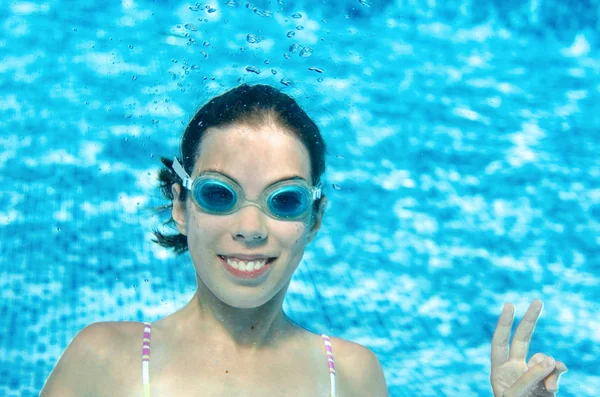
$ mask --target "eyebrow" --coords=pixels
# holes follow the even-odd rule
[[[288,176],[280,178],[271,182],[271,183],[267,184],[267,186],[271,186],[277,183],[290,180],[300,180],[304,181],[308,183],[305,178],[302,177],[297,175],[292,175],[294,176]],[[210,169],[205,169],[200,172],[200,174],[207,172],[213,172],[221,174],[232,180],[236,183],[241,186],[240,182],[238,181],[233,177],[229,175],[221,170],[213,168],[208,168]]]

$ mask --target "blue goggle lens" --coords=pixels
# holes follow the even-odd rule
[[[271,195],[268,200],[268,204],[269,208],[273,213],[283,217],[294,217],[303,213],[306,209],[308,205],[308,198],[307,193],[304,189],[297,187],[285,187],[278,190]]]
[[[231,210],[235,205],[237,201],[237,194],[232,188],[218,181],[206,181],[195,188],[194,195],[196,200],[201,207],[213,213],[219,213]]]

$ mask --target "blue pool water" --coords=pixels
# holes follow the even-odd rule
[[[600,182],[600,58],[598,54],[599,5],[597,0],[502,2],[414,0],[204,2],[154,1],[108,2],[51,0],[43,2],[0,1],[0,181],[3,187],[0,193],[0,396],[35,396],[72,337],[87,324],[102,321],[153,321],[175,311],[189,301],[196,284],[189,256],[176,257],[151,242],[151,231],[163,220],[147,209],[162,202],[156,187],[158,156],[173,156],[185,124],[203,102],[242,82],[271,84],[294,96],[321,128],[330,149],[326,179],[330,205],[319,236],[308,249],[289,290],[283,309],[297,322],[312,331],[351,340],[373,349],[382,363],[391,396],[489,396],[489,344],[504,301],[516,304],[518,320],[535,297],[546,303],[529,352],[545,352],[566,363],[570,370],[561,381],[561,396],[594,396],[600,389]]]

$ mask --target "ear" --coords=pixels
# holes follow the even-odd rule
[[[186,217],[185,202],[180,201],[181,188],[182,188],[180,184],[173,184],[172,189],[173,198],[172,211],[172,217],[175,222],[177,228],[180,233],[187,236],[187,226]]]
[[[319,208],[317,212],[314,216],[313,223],[311,229],[309,233],[307,244],[311,242],[314,239],[322,224],[322,221],[327,203],[327,198],[324,194],[321,199]]]

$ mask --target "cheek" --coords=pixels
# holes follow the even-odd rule
[[[205,243],[213,240],[224,232],[224,224],[214,217],[214,216],[192,210],[193,211],[188,211],[189,216],[188,216],[186,225],[188,233],[188,239],[193,240],[196,246],[203,246]]]
[[[291,230],[289,238],[290,243],[295,247],[300,247],[304,248],[307,243],[308,238],[309,234],[309,229],[308,224],[296,224]]]

